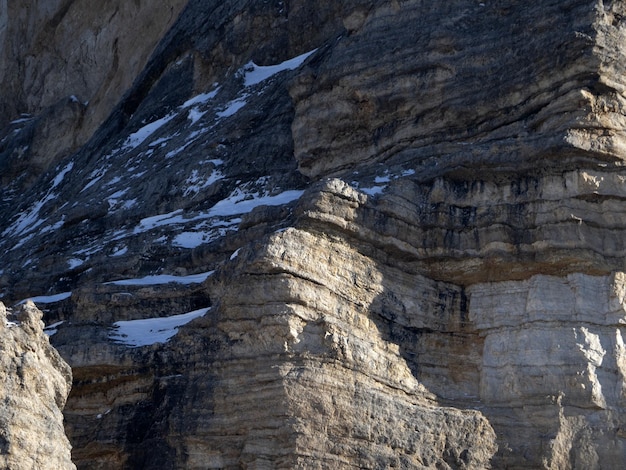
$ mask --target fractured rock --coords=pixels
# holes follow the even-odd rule
[[[50,344],[48,337],[43,330],[42,314],[31,301],[19,307],[16,316],[8,320],[6,307],[0,302],[0,357],[1,365],[0,408],[0,467],[10,469],[75,469],[70,456],[71,446],[64,432],[62,412],[72,384],[71,369]]]

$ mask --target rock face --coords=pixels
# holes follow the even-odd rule
[[[71,387],[72,379],[71,369],[52,346],[43,330],[42,314],[31,301],[18,309],[15,321],[8,321],[5,305],[0,302],[0,359],[1,363],[0,414],[0,467],[8,469],[26,468],[55,469],[75,469],[70,453],[71,446],[64,432],[62,411]]]
[[[63,413],[77,468],[481,468],[612,469],[626,461],[625,244],[625,4],[595,0],[550,1],[535,5],[511,1],[281,1],[108,3],[82,17],[79,0],[22,16],[27,19],[0,30],[15,45],[15,31],[53,24],[40,34],[65,52],[70,32],[102,30],[102,40],[54,73],[71,77],[72,86],[35,87],[7,72],[0,83],[13,92],[0,100],[8,118],[0,134],[1,202],[2,297],[8,304],[31,297],[43,307],[47,324],[60,322],[50,340],[73,369],[73,388]],[[20,59],[10,67],[41,77],[50,59],[34,42],[23,50],[5,49],[2,56]],[[84,65],[116,37],[120,64],[99,70]],[[147,23],[145,34],[134,42],[136,22],[121,10],[131,8]],[[86,91],[76,100],[68,92],[80,82]],[[19,18],[22,9],[0,4],[0,8]]]
[[[17,117],[23,132],[30,134],[25,141],[18,137],[11,152],[2,158],[2,183],[17,179],[27,185],[85,142],[108,115],[144,66],[152,50],[173,22],[184,4],[183,0],[142,2],[108,1],[95,9],[91,2],[83,0],[53,0],[39,6],[4,0],[0,2],[0,59],[3,65],[0,76],[4,93],[0,105],[0,126],[4,127]],[[141,21],[141,34],[136,34],[135,24]]]

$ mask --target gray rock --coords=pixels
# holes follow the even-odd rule
[[[19,307],[15,317],[7,312],[4,304],[0,303],[0,370],[2,387],[0,387],[0,467],[7,468],[76,469],[71,460],[71,446],[64,432],[62,411],[71,388],[72,376],[70,367],[50,344],[43,330],[42,314],[31,301]]]
[[[0,126],[0,231],[0,295],[9,306],[30,297],[41,306],[54,345],[73,369],[74,385],[63,414],[78,468],[618,468],[626,457],[623,432],[624,200],[624,4],[591,0],[571,0],[545,3],[393,0],[227,2],[193,1],[91,5],[64,1],[30,12],[11,4],[1,53],[10,65],[0,73]],[[23,311],[23,331],[40,332],[40,318]]]

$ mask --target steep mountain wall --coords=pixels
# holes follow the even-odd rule
[[[34,120],[38,124],[27,129],[32,134],[27,145],[18,145],[14,151],[2,159],[2,183],[18,179],[27,185],[82,145],[103,122],[144,67],[155,46],[173,23],[184,5],[184,1],[105,1],[94,7],[93,2],[82,0],[53,0],[36,4],[3,0],[0,4],[0,76],[0,84],[3,94],[0,104],[0,128],[17,119]]]
[[[2,292],[7,305],[30,297],[45,310],[45,322],[58,324],[50,340],[73,369],[73,387],[63,414],[77,468],[618,468],[626,458],[624,427],[626,355],[623,339],[626,309],[624,283],[626,174],[624,169],[626,8],[622,2],[571,0],[531,4],[512,1],[298,1],[192,1],[159,10],[135,1],[136,18],[153,19],[155,28],[125,54],[140,58],[113,79],[90,70],[103,84],[117,91],[102,101],[69,100],[67,109],[95,116],[88,127],[63,122],[84,136],[39,167],[31,157],[59,133],[46,131],[46,119],[64,114],[45,107],[41,89],[0,99],[10,115],[0,135]],[[131,37],[136,24],[122,15],[118,37]],[[57,17],[62,30],[70,14]]]

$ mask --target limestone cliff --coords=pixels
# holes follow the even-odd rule
[[[71,447],[64,432],[62,411],[71,387],[72,379],[71,370],[51,345],[43,330],[42,313],[29,301],[20,307],[16,315],[8,314],[4,304],[0,302],[0,370],[2,387],[0,389],[0,467],[6,469],[75,469],[70,456]]]
[[[109,2],[97,7],[75,0],[31,12],[0,2],[7,14],[2,55],[11,65],[0,79],[4,129],[0,131],[2,298],[9,305],[30,297],[45,310],[45,322],[58,324],[50,340],[73,369],[73,387],[63,414],[77,468],[481,468],[616,469],[625,462],[626,351],[625,202],[626,4],[599,0],[567,0],[540,2],[453,0],[266,1]],[[22,31],[38,31],[38,36],[18,48]],[[97,39],[72,49],[81,33]]]

